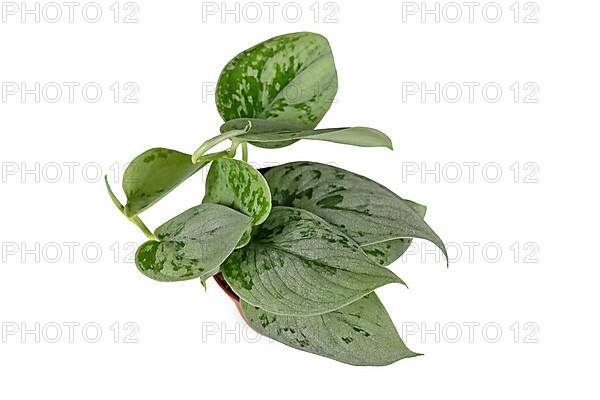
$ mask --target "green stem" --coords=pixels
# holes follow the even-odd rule
[[[118,199],[112,190],[108,182],[107,176],[105,174],[105,181],[106,187],[110,197],[114,204],[117,208],[126,218],[137,226],[144,234],[149,240],[157,240],[157,239],[144,223],[137,215],[132,217],[127,217],[124,211],[124,207]]]
[[[145,235],[149,240],[153,240],[156,241],[157,239],[155,236],[148,228],[140,218],[136,214],[136,216],[127,218],[131,221],[131,222],[135,224]]]
[[[212,153],[202,156],[200,161],[203,162],[208,162],[216,160],[223,157],[228,157],[229,155],[229,151],[225,150],[226,151],[215,152],[217,153]]]
[[[248,147],[247,143],[242,143],[242,160],[246,162],[248,162]]]
[[[251,122],[249,120],[248,123],[244,129],[240,130],[232,130],[219,135],[207,140],[193,153],[192,158],[192,162],[196,163],[204,161],[204,154],[209,150],[224,141],[249,132],[252,126]]]
[[[232,158],[234,158],[237,152],[237,149],[240,143],[240,142],[234,139],[232,139],[232,144],[228,152],[227,153],[227,157]]]

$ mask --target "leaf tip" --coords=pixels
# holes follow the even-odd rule
[[[388,149],[393,151],[394,150],[393,143],[390,137],[384,133],[379,131],[379,132],[383,137],[383,146],[381,147],[384,147]]]
[[[123,212],[124,208],[123,206],[114,193],[109,183],[107,174],[104,177],[106,189],[107,189],[109,196],[114,204],[120,212]]]
[[[410,289],[409,288],[405,281],[403,280],[394,273],[390,271],[394,279],[393,278],[393,283],[398,283],[404,286],[408,289]]]

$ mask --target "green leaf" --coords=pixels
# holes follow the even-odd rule
[[[218,80],[216,91],[216,102],[219,113],[225,121],[240,118],[252,118],[269,119],[292,124],[308,130],[316,127],[330,107],[337,91],[337,76],[333,56],[327,39],[320,35],[308,32],[299,32],[272,38],[240,53],[225,66]]]
[[[254,226],[250,225],[248,227],[242,236],[242,237],[236,246],[236,249],[241,248],[247,245],[250,241],[252,236],[253,227]]]
[[[124,211],[125,215],[129,217],[135,216],[150,207],[203,167],[207,163],[192,164],[190,155],[169,149],[161,148],[153,148],[137,156],[128,166],[124,173],[123,180],[123,189],[127,197],[127,201]]]
[[[420,355],[409,350],[403,342],[387,312],[374,292],[351,304],[332,312],[316,316],[304,317],[278,315],[266,312],[241,300],[242,310],[247,321],[253,329],[262,334],[294,348],[330,358],[347,364],[363,366],[377,366],[388,365],[401,359]]]
[[[359,245],[340,231],[319,217],[305,210],[286,207],[274,207],[266,221],[254,230],[251,242],[245,247],[234,252],[221,266],[221,271],[227,282],[240,298],[269,312],[288,315],[316,315],[338,309],[359,299],[379,287],[389,283],[404,283],[388,269],[379,267],[364,254]]]
[[[315,130],[306,130],[291,132],[258,133],[254,134],[250,133],[237,137],[238,140],[247,142],[252,144],[259,143],[276,143],[282,140],[296,140],[301,139],[327,141],[342,144],[366,147],[384,147],[392,149],[392,143],[389,137],[383,133],[375,129],[364,127],[351,127],[349,128],[334,128]]]
[[[391,240],[375,244],[362,246],[364,252],[380,265],[386,266],[391,264],[403,255],[410,246],[413,240],[404,238],[402,239]],[[421,218],[425,218],[426,207],[417,203],[407,200],[403,200],[407,203],[417,212]]]
[[[235,130],[245,130],[249,121],[251,124],[249,133],[266,133],[285,132],[302,130],[302,127],[286,122],[271,120],[251,118],[239,118],[237,119],[230,120],[221,125],[220,132],[224,133]],[[298,140],[283,140],[275,142],[257,142],[252,144],[256,146],[264,148],[282,148],[294,143]]]
[[[310,162],[295,162],[271,168],[264,174],[272,192],[272,201],[274,206],[289,206],[307,210],[317,215],[341,230],[367,250],[371,250],[369,255],[379,263],[393,260],[402,249],[397,249],[398,243],[389,243],[398,239],[409,238],[417,238],[429,240],[442,250],[446,257],[446,250],[443,242],[410,204],[383,186],[367,178],[333,166]],[[372,251],[375,244],[377,251],[377,255]]]
[[[215,204],[202,204],[186,211],[162,225],[154,232],[158,241],[151,240],[144,243],[138,250],[136,254],[136,265],[143,274],[155,280],[162,281],[179,281],[199,278],[203,281],[217,273],[221,264],[232,252],[251,222],[250,218],[236,211],[224,206]]]
[[[326,141],[343,144],[366,147],[385,147],[391,149],[393,148],[392,143],[389,137],[383,133],[375,129],[363,127],[335,128],[313,130],[286,128],[280,126],[277,130],[275,124],[270,124],[256,120],[251,120],[252,126],[248,133],[234,137],[236,141],[245,142],[262,147],[266,146],[270,148],[279,147],[284,147],[293,143],[300,139]],[[225,123],[221,129],[238,129],[243,123],[247,123],[249,119],[239,119]]]
[[[263,175],[249,164],[244,161],[226,158],[222,158],[212,162],[206,181],[204,203],[220,204],[234,209],[252,218],[254,226],[260,224],[268,217],[271,208],[271,195],[269,187]]]

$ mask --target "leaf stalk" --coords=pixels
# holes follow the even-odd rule
[[[149,240],[157,241],[157,238],[155,236],[145,224],[137,215],[130,217],[128,217],[125,213],[123,204],[117,198],[109,184],[107,175],[105,175],[105,182],[107,190],[111,199],[116,207],[126,218],[140,229]]]
[[[208,159],[204,156],[207,151],[224,141],[228,139],[232,139],[238,136],[248,133],[252,127],[251,121],[248,122],[245,128],[240,130],[233,130],[226,132],[207,140],[199,146],[197,150],[193,153],[192,158],[192,162],[195,164],[201,162],[207,161],[211,161],[211,159]],[[226,151],[224,155],[228,155],[233,149],[233,153],[235,156],[235,151],[238,145],[234,142],[229,152]],[[213,153],[216,154],[224,154],[220,152],[221,153]]]

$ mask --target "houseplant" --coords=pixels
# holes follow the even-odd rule
[[[299,140],[326,141],[353,146],[393,148],[390,138],[376,129],[361,127],[315,129],[332,104],[337,88],[337,74],[329,42],[321,35],[303,32],[275,37],[240,53],[225,66],[218,81],[216,95],[217,108],[224,121],[219,134],[205,141],[191,154],[163,148],[153,148],[135,158],[124,173],[122,186],[128,201],[123,205],[105,181],[115,206],[149,238],[136,252],[136,265],[143,274],[157,281],[168,282],[199,279],[203,284],[213,277],[238,305],[243,316],[255,330],[290,346],[354,365],[386,365],[401,359],[418,355],[406,347],[374,290],[389,283],[405,283],[387,267],[405,252],[413,238],[429,239],[446,254],[443,242],[424,220],[426,207],[400,197],[368,178],[330,165],[303,161],[257,170],[248,163],[248,145],[266,148],[280,148],[292,145]],[[138,216],[203,167],[209,167],[203,201],[168,221],[152,232]],[[230,143],[228,150],[209,152],[224,141]],[[235,159],[240,149],[243,157]]]

